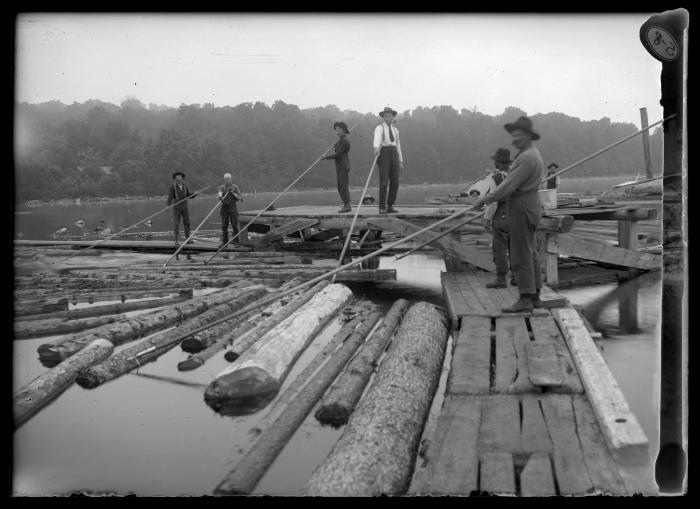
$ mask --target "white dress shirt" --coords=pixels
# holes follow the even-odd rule
[[[383,122],[375,128],[373,145],[375,150],[385,146],[395,146],[397,149],[399,162],[403,162],[402,154],[399,136],[399,132],[397,128],[389,125],[385,122]],[[393,132],[394,140],[392,143],[389,131],[390,130]]]

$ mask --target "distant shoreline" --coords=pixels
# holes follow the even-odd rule
[[[67,198],[44,200],[28,200],[16,204],[30,207],[51,206],[62,206],[88,204],[125,202],[144,201],[167,201],[167,195],[144,196],[128,196],[107,197],[71,198]],[[560,179],[563,181],[595,181],[609,179],[634,179],[635,175],[622,175],[616,176],[574,177]],[[465,182],[459,182],[451,183],[412,184],[407,184],[400,186],[403,188],[434,188],[448,186],[463,186]],[[313,188],[307,189],[290,190],[287,194],[294,194],[314,192],[322,192],[335,191],[335,188]],[[244,195],[272,195],[277,194],[282,190],[260,191],[244,192]],[[361,190],[363,186],[351,186],[349,190]],[[208,193],[199,193],[204,197],[211,195]]]

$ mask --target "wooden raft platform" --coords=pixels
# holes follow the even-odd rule
[[[635,483],[622,475],[618,465],[640,464],[648,460],[648,441],[576,311],[569,305],[554,309],[539,309],[531,314],[504,314],[499,309],[517,299],[517,288],[487,289],[484,284],[494,276],[482,271],[442,272],[443,291],[454,329],[452,359],[441,410],[423,458],[419,460],[409,493],[418,494],[467,495],[478,492],[527,496],[576,495],[603,493],[622,495],[636,493]],[[563,298],[550,289],[543,288],[542,299]]]

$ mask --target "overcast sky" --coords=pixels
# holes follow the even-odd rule
[[[639,42],[638,31],[649,15],[346,15],[334,14],[320,15],[133,15],[25,14],[17,19],[16,99],[33,103],[54,100],[69,103],[97,99],[118,104],[129,95],[143,102],[170,105],[210,102],[220,106],[259,101],[271,104],[278,99],[304,108],[334,104],[340,108],[374,113],[387,105],[401,111],[419,106],[450,105],[458,109],[474,107],[490,115],[500,114],[508,106],[518,106],[530,114],[558,111],[587,120],[605,117],[639,124],[639,107],[648,107],[650,123],[660,119],[660,63],[653,59]]]

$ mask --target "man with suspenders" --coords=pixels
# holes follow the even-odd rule
[[[383,214],[399,212],[393,206],[397,196],[399,185],[399,173],[403,168],[403,160],[398,129],[392,126],[393,120],[397,112],[388,107],[378,114],[383,118],[384,122],[375,128],[373,144],[379,171],[379,213]]]

